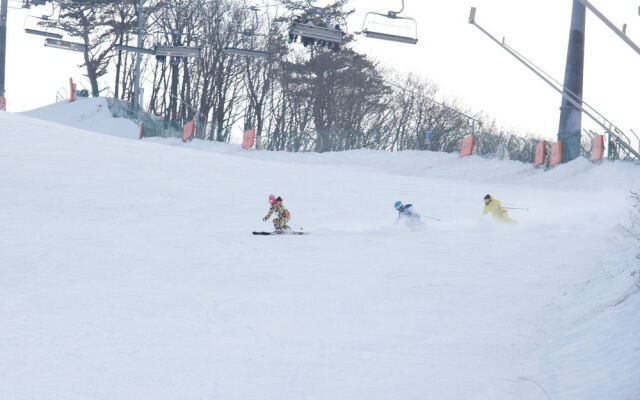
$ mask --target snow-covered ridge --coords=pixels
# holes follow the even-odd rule
[[[115,136],[132,139],[137,139],[139,134],[139,126],[132,121],[122,118],[113,118],[106,98],[98,97],[100,98],[79,98],[74,102],[70,103],[67,101],[56,103],[33,110],[22,113],[23,115],[42,120],[53,122],[72,127]]]
[[[254,160],[312,164],[349,165],[361,168],[371,168],[384,173],[410,176],[491,182],[498,180],[529,185],[544,185],[551,181],[567,186],[598,188],[613,185],[617,186],[620,180],[632,180],[636,177],[639,165],[625,162],[605,162],[599,165],[593,164],[584,158],[550,171],[536,170],[530,164],[477,157],[472,157],[461,160],[457,154],[411,151],[392,153],[381,151],[365,150],[324,153],[248,152],[238,145],[196,140],[186,143],[176,138],[147,138],[145,141],[182,147],[221,154],[245,157]],[[139,128],[134,122],[126,119],[112,118],[106,98],[79,98],[75,103],[61,102],[23,113],[27,116],[85,130],[131,139],[138,140]],[[611,179],[614,174],[617,178]]]
[[[57,123],[0,112],[0,375],[0,398],[23,400],[61,398],[182,399],[330,399],[631,399],[640,398],[639,295],[634,289],[640,269],[638,244],[618,227],[629,222],[628,191],[640,187],[640,167],[613,161],[597,166],[581,160],[544,172],[522,163],[426,152],[389,153],[369,151],[320,154],[299,154],[244,151],[239,146],[195,141],[187,144],[172,140],[127,140],[67,126],[82,120],[111,124],[102,108],[68,113],[62,103],[52,113]],[[295,228],[311,232],[309,236],[253,237],[250,232],[271,227],[263,222],[269,193],[283,195]],[[423,214],[440,218],[443,222],[427,221],[427,229],[414,232],[394,224],[396,199],[414,203]],[[510,212],[519,224],[506,227],[480,218],[484,194],[491,193],[508,206],[529,208]]]

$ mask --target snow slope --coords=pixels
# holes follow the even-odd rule
[[[0,113],[0,343],[0,398],[5,399],[499,399],[640,399],[640,332],[637,245],[617,228],[629,220],[628,190],[640,187],[640,167],[618,162],[595,166],[581,159],[545,173],[525,164],[426,152],[385,153],[369,151],[323,154],[247,152],[230,145],[162,140],[135,141],[84,131],[22,115]],[[249,232],[271,228],[263,222],[269,193],[283,195],[295,226],[311,235],[254,237]],[[520,223],[509,227],[479,219],[484,194],[492,193],[506,205],[531,209],[511,214]],[[414,202],[425,214],[442,219],[414,232],[395,224],[394,201]],[[73,118],[62,108],[53,115],[66,120]]]
[[[56,103],[33,110],[22,113],[24,115],[34,118],[53,122],[72,127],[115,136],[132,139],[138,139],[139,133],[139,126],[131,120],[120,118],[113,118],[108,105],[107,99],[102,97],[94,98],[84,98],[80,97],[71,103],[67,101]]]

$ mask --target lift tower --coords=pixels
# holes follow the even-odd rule
[[[586,7],[578,0],[573,0],[573,7],[564,81],[564,95],[562,99],[558,136],[558,140],[562,142],[562,161],[567,162],[580,157],[581,129],[581,122],[582,112],[581,107],[577,107],[574,102],[582,105],[585,37],[585,27]],[[567,97],[573,98],[573,103]]]
[[[0,111],[5,110],[6,105],[5,100],[5,76],[6,54],[6,45],[7,23],[7,18],[8,0],[0,0]]]

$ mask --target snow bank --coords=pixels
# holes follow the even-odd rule
[[[640,168],[620,161],[597,166],[580,160],[544,173],[524,164],[428,152],[389,153],[368,151],[321,154],[246,152],[234,146],[194,141],[185,145],[169,140],[125,140],[14,114],[0,113],[0,343],[0,398],[26,400],[59,398],[180,399],[392,399],[631,399],[640,397],[638,332],[637,245],[616,227],[628,221],[627,191],[639,188]],[[270,228],[260,220],[266,214],[268,193],[282,195],[292,215],[292,226],[312,233],[304,236],[253,237],[249,232]],[[519,223],[508,227],[480,219],[482,197],[489,192],[509,206],[530,208],[510,213]],[[395,224],[394,201],[413,202],[426,215],[440,218],[443,222],[427,221],[427,229],[413,232]],[[63,111],[56,115],[63,121],[97,118],[87,114]]]
[[[137,139],[139,135],[139,126],[130,120],[122,118],[113,118],[109,108],[106,98],[82,98],[82,97],[71,103],[67,101],[57,103],[22,113],[24,115],[34,118],[57,123],[71,127],[109,135],[132,139]]]
[[[637,382],[640,369],[639,323],[638,312],[640,308],[640,252],[637,247],[616,254],[602,257],[597,268],[584,280],[568,288],[555,305],[561,317],[553,330],[553,334],[541,351],[546,369],[539,377],[556,399],[634,399],[640,396]]]

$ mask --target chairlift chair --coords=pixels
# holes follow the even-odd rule
[[[153,51],[156,56],[175,57],[183,58],[188,57],[192,57],[199,58],[201,55],[201,48],[199,47],[180,46],[164,45],[156,44]]]
[[[44,31],[29,28],[25,28],[25,32],[29,34],[37,35],[51,38],[62,39],[63,35],[54,32]]]
[[[267,51],[256,50],[231,47],[225,47],[223,51],[226,54],[242,56],[258,58],[269,58],[271,55],[271,53]]]
[[[231,55],[235,55],[248,57],[261,58],[267,58],[271,57],[271,53],[267,51],[245,48],[227,46],[223,49],[223,53]],[[242,38],[249,37],[256,37],[260,36],[265,37],[266,35],[255,33],[258,28],[258,18],[257,7],[252,6],[248,8],[255,13],[255,22],[253,27],[248,29],[244,29],[241,33]]]
[[[323,47],[332,48],[337,51],[344,42],[346,34],[337,23],[334,27],[330,27],[328,21],[324,21],[322,25],[316,25],[311,18],[303,22],[301,16],[297,16],[292,22],[289,33],[289,43],[296,42],[299,36],[304,46],[308,46],[317,43]],[[322,17],[326,14],[325,9],[321,7],[317,7],[312,4],[316,0],[306,0],[308,7],[307,11],[311,16],[316,15]]]
[[[82,52],[86,51],[87,47],[86,45],[81,43],[71,42],[53,38],[45,38],[45,46],[74,51]]]
[[[268,51],[246,48],[234,47],[228,46],[223,49],[223,53],[231,55],[235,55],[248,57],[261,58],[267,58],[271,57],[271,53]],[[253,30],[245,30],[241,33],[243,37],[247,37],[266,36],[264,35],[258,34]]]
[[[41,36],[58,39],[62,39],[63,35],[59,33],[53,32],[49,30],[43,30],[30,28],[26,27],[27,21],[31,18],[39,19],[45,21],[49,21],[49,16],[36,17],[34,16],[30,16],[26,19],[23,27],[26,33]]]
[[[399,16],[404,10],[404,0],[402,0],[402,9],[399,11],[389,11],[385,14],[377,12],[368,12],[365,16],[361,33],[366,37],[370,38],[390,41],[411,44],[417,44],[418,40],[417,29],[417,21],[411,17]],[[410,21],[414,27],[415,32],[415,36],[408,36],[392,34],[370,30],[365,28],[368,19],[370,15],[377,15],[389,19]]]
[[[345,36],[345,32],[338,27],[332,28],[328,27],[316,26],[310,22],[306,23],[295,22],[291,25],[290,34],[297,36],[304,37],[320,41],[335,43],[340,45],[343,44]]]

